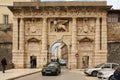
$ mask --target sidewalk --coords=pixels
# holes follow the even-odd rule
[[[0,71],[0,80],[11,80],[15,78],[17,78],[31,74],[36,73],[41,71],[41,69],[9,69],[11,70],[6,70],[5,73],[2,73],[2,71]]]

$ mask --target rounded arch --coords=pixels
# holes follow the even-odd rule
[[[49,47],[51,51],[50,52],[50,56],[51,54],[50,59],[51,60],[57,60],[58,58],[59,62],[61,60],[67,61],[65,62],[68,63],[68,46],[65,42],[61,41],[57,41],[52,44],[51,45],[50,47]]]

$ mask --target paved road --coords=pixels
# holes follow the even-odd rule
[[[46,76],[42,76],[41,73],[38,73],[27,76],[20,78],[14,80],[89,80],[85,78],[86,77],[79,72],[77,71],[71,71],[66,69],[62,69],[62,71],[60,75],[56,76],[49,76],[51,75]]]

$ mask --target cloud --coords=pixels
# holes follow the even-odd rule
[[[120,9],[120,0],[107,0],[107,4],[109,5],[113,5],[113,8],[116,9]]]

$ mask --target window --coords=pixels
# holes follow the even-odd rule
[[[118,22],[118,14],[109,14],[107,20],[109,22]]]
[[[3,15],[3,22],[4,24],[8,24],[8,15]]]
[[[115,68],[119,66],[118,64],[112,64],[112,68]]]
[[[102,67],[105,68],[111,68],[111,65],[110,64],[106,64]]]

